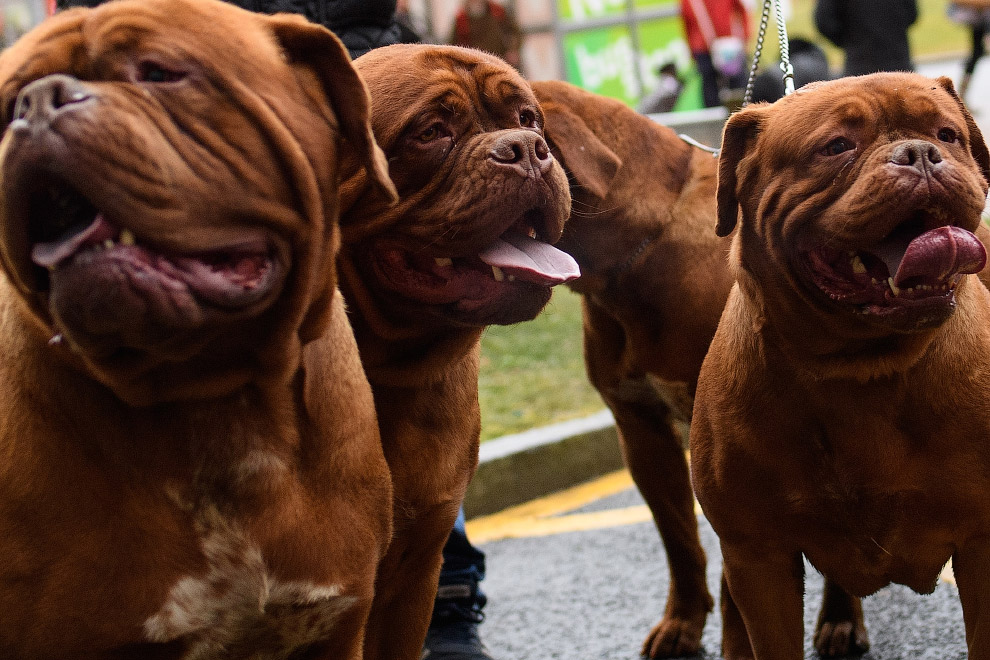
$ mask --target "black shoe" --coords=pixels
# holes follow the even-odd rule
[[[431,624],[427,635],[421,660],[495,660],[488,653],[481,641],[478,630],[478,622],[470,620],[456,619]]]

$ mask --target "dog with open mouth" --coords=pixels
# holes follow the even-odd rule
[[[376,570],[391,535],[391,486],[377,428],[373,401],[336,283],[340,163],[357,161],[385,199],[395,194],[371,132],[368,96],[342,45],[329,31],[293,15],[263,16],[217,0],[121,0],[93,9],[73,9],[50,18],[0,56],[0,104],[4,134],[0,149],[0,370],[0,445],[5,456],[0,469],[0,656],[14,660],[145,658],[168,659],[359,659]]]
[[[733,237],[715,235],[717,158],[680,138],[671,130],[617,101],[561,81],[538,81],[531,83],[547,117],[547,143],[571,180],[572,212],[557,246],[571,254],[579,264],[582,276],[566,285],[582,296],[584,356],[588,377],[614,415],[625,462],[652,514],[662,538],[670,579],[663,617],[649,630],[640,654],[648,658],[682,657],[700,652],[705,619],[715,603],[707,587],[706,556],[700,542],[685,450],[697,378],[733,282],[727,255]],[[867,649],[868,641],[860,603],[828,582],[816,626],[815,647],[823,658]]]
[[[718,234],[733,232],[732,261],[736,280],[699,377],[690,437],[692,478],[698,500],[721,541],[726,585],[724,656],[729,659],[796,660],[803,657],[803,558],[851,595],[864,596],[894,581],[930,593],[950,557],[961,597],[970,659],[990,659],[990,539],[990,511],[985,498],[990,480],[990,294],[974,275],[984,269],[987,252],[976,235],[990,180],[990,155],[979,129],[945,77],[934,81],[912,73],[885,73],[809,85],[772,105],[755,105],[732,116],[725,127],[718,182]]]
[[[341,284],[379,415],[382,440],[394,483],[396,502],[395,536],[382,565],[366,642],[366,659],[413,660],[419,656],[430,619],[444,545],[477,462],[480,417],[478,399],[479,340],[485,325],[514,323],[534,318],[549,300],[552,287],[579,275],[575,261],[550,245],[559,238],[570,208],[567,178],[543,139],[543,113],[528,83],[504,61],[479,51],[431,45],[397,45],[375,50],[354,61],[371,92],[373,133],[389,161],[389,172],[401,198],[396,206],[386,207],[375,192],[366,190],[362,172],[343,183]]]

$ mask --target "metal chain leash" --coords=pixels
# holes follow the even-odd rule
[[[770,10],[774,7],[780,46],[780,57],[786,96],[794,92],[794,74],[789,55],[789,42],[782,11],[779,0],[764,0],[764,4],[759,27],[754,55],[742,104],[743,108],[752,102],[752,96],[769,20]]]

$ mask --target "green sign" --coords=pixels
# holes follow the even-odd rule
[[[686,85],[674,109],[683,110],[701,107],[700,90],[691,55],[684,36],[680,16],[669,18],[643,21],[636,24],[637,40],[634,41],[629,25],[625,23],[613,26],[566,33],[563,38],[567,79],[574,84],[597,93],[619,99],[635,107],[641,98],[652,91],[657,82],[659,68],[672,62]],[[637,0],[641,3],[670,4],[668,0]]]
[[[629,8],[629,0],[557,0],[558,14],[563,20],[576,21],[623,15]],[[632,5],[633,9],[657,9],[669,7],[674,10],[678,5],[678,0],[633,0]]]
[[[627,0],[557,0],[559,16],[564,20],[577,21],[624,14],[628,6]]]

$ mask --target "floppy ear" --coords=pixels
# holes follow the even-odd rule
[[[957,102],[965,118],[970,136],[970,151],[980,168],[985,179],[990,183],[990,155],[984,138],[979,128],[962,100],[958,95],[950,78],[943,76],[936,80]]]
[[[610,186],[622,164],[622,160],[592,132],[585,122],[579,116],[555,103],[542,105],[546,119],[546,134],[551,145],[557,149],[562,156],[564,167],[580,185],[602,200],[607,196]]]
[[[730,117],[726,123],[723,132],[718,167],[717,194],[717,220],[716,234],[721,237],[728,236],[736,226],[739,209],[737,190],[737,167],[740,161],[746,154],[748,148],[757,135],[762,115],[757,110],[743,109]]]
[[[325,27],[306,21],[302,16],[281,14],[270,17],[274,34],[293,61],[307,63],[318,76],[336,114],[342,134],[354,149],[359,160],[364,166],[371,180],[392,204],[399,199],[389,175],[386,157],[375,141],[370,123],[370,96],[366,86],[352,65],[346,49],[337,37]]]

